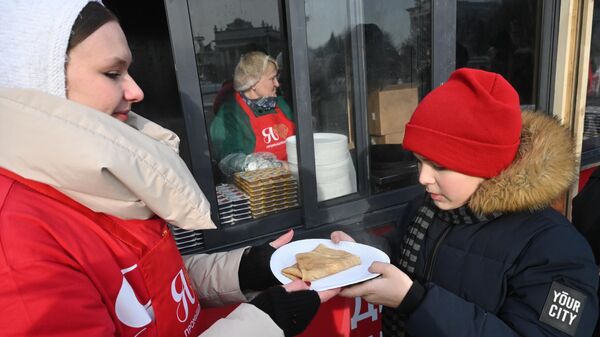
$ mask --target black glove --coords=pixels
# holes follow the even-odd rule
[[[267,243],[259,246],[251,247],[245,251],[242,257],[238,271],[238,276],[241,290],[262,290],[277,285],[281,284],[274,276],[270,268],[270,259],[275,249]]]
[[[272,287],[255,297],[250,303],[269,315],[274,322],[283,330],[286,337],[294,336],[304,331],[317,312],[320,305],[320,299],[317,291],[307,290],[288,292],[281,286]]]

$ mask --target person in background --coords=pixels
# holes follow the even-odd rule
[[[573,198],[572,205],[572,222],[575,225],[588,241],[593,250],[596,261],[600,266],[600,210],[598,206],[600,202],[600,170],[596,167],[581,191]]]
[[[409,221],[398,221],[396,232],[390,238],[394,252],[391,264],[374,262],[369,270],[381,277],[342,290],[341,295],[348,297],[360,296],[371,303],[383,305],[383,336],[591,336],[598,314],[598,271],[589,245],[564,216],[548,206],[571,185],[576,172],[574,144],[567,130],[555,119],[537,112],[521,111],[517,92],[501,75],[480,70],[464,68],[454,71],[448,81],[428,94],[419,104],[405,129],[403,146],[414,153],[419,162],[419,181],[427,192],[417,200]],[[353,240],[349,234],[337,230],[331,234],[332,241]]]
[[[235,92],[222,103],[210,126],[210,138],[214,157],[219,161],[231,154],[238,154],[243,156],[257,152],[266,152],[273,153],[278,160],[286,161],[287,157],[285,141],[287,137],[295,135],[295,125],[290,107],[281,96],[277,96],[279,67],[275,59],[262,52],[254,51],[242,55],[234,71],[233,85]]]
[[[572,223],[580,232],[586,238],[592,249],[599,272],[600,278],[600,210],[598,206],[600,203],[600,169],[595,168],[582,190],[573,198],[572,205]],[[595,332],[593,336],[600,336],[600,322],[597,322]],[[600,288],[599,293],[600,296]]]
[[[231,98],[235,91],[233,83],[233,77],[229,77],[222,81],[221,87],[213,100],[213,116],[218,112],[223,102]],[[256,43],[252,42],[243,46],[240,52],[242,55],[248,52],[254,51],[258,51],[266,53],[265,49],[261,46]]]
[[[84,0],[10,0],[0,2],[0,174],[0,330],[4,336],[293,336],[305,329],[322,302],[335,295],[338,290],[317,293],[300,281],[281,287],[270,271],[268,263],[274,249],[290,241],[293,235],[291,231],[271,243],[222,253],[191,255],[181,258],[167,224],[187,229],[214,229],[207,200],[177,152],[179,140],[175,134],[132,112],[131,105],[144,99],[143,92],[128,72],[132,56],[123,32],[114,15],[99,2]],[[252,290],[262,292],[204,330],[200,330],[204,307],[248,301],[243,292]]]

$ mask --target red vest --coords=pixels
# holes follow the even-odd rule
[[[4,203],[14,180],[59,203],[43,202],[46,198],[40,196],[39,200],[31,200],[39,210],[41,217],[53,217],[39,224],[50,233],[46,236],[55,237],[66,256],[46,256],[49,261],[56,260],[57,268],[75,263],[83,270],[76,277],[86,276],[85,283],[74,279],[57,279],[52,267],[41,268],[35,273],[40,277],[53,277],[41,294],[35,295],[36,289],[30,289],[36,301],[28,307],[31,318],[36,318],[38,309],[41,316],[56,323],[71,320],[74,328],[63,332],[63,336],[92,335],[89,331],[76,331],[77,327],[86,327],[82,322],[92,318],[85,317],[93,298],[98,297],[93,306],[97,312],[95,325],[99,325],[107,315],[111,317],[114,332],[120,336],[198,336],[202,331],[198,322],[201,311],[200,303],[168,227],[162,219],[138,220],[123,220],[104,214],[94,212],[47,185],[23,178],[0,167],[0,206]],[[81,315],[77,316],[73,313],[54,311],[44,312],[44,301],[52,303],[61,299],[42,294],[52,293],[52,282],[59,284],[71,284],[71,295],[86,293],[86,297],[81,299]],[[67,223],[55,231],[51,228],[61,224],[60,216],[81,224],[77,226]],[[51,329],[50,324],[41,323],[33,329],[43,334],[44,329]],[[44,260],[43,256],[27,256],[29,250],[23,250],[23,258]],[[42,242],[48,237],[31,237],[28,239]],[[16,325],[28,323],[16,317]],[[65,300],[77,302],[77,298],[70,299],[66,292]],[[68,237],[60,235],[60,231],[71,233]],[[84,246],[87,241],[93,242],[93,246]],[[82,245],[76,243],[80,236]],[[9,225],[20,226],[19,222]],[[15,311],[16,316],[24,314]],[[21,300],[29,295],[21,295]],[[57,215],[53,216],[52,207]]]
[[[286,138],[295,135],[295,126],[293,122],[288,119],[277,105],[275,108],[276,113],[264,115],[265,116],[256,117],[252,110],[246,103],[238,92],[235,96],[237,102],[242,108],[248,117],[255,136],[255,145],[254,152],[270,152],[276,155],[277,159],[287,161],[286,142]]]

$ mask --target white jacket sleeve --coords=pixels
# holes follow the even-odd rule
[[[199,337],[211,337],[234,336],[250,336],[273,337],[284,337],[284,333],[272,320],[267,314],[250,304],[243,303],[227,316],[219,320],[201,334]]]
[[[216,307],[231,303],[246,302],[248,301],[240,289],[238,275],[239,264],[245,248],[233,250],[232,251],[207,254],[199,254],[183,256],[183,259],[199,297],[202,305],[206,307]]]
[[[221,306],[225,304],[240,302],[247,302],[246,298],[239,288],[238,271],[240,262],[245,248],[221,253],[188,255],[183,257],[186,266],[197,291],[202,305],[206,307],[215,306]],[[198,337],[246,336],[284,337],[284,333],[267,314],[251,304],[242,303],[227,316],[218,320]]]

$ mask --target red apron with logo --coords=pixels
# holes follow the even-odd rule
[[[285,143],[287,137],[295,135],[295,126],[293,122],[288,119],[277,105],[275,108],[276,113],[264,115],[265,116],[256,117],[251,109],[246,103],[238,92],[235,96],[237,102],[242,108],[248,117],[255,136],[255,145],[254,152],[270,152],[276,155],[277,159],[282,160],[287,160],[286,144]]]
[[[119,219],[114,219],[106,214],[96,213],[64,195],[50,186],[26,179],[4,169],[0,168],[0,174],[13,179],[33,189],[74,209],[93,221],[115,237],[133,248],[141,257],[138,263],[122,271],[123,275],[123,283],[115,304],[115,314],[126,331],[126,335],[133,334],[141,336],[152,333],[162,337],[171,336],[198,336],[202,331],[198,321],[201,308],[198,297],[190,281],[189,276],[167,225],[162,219],[153,219],[144,221],[157,221],[157,226],[161,226],[162,237],[152,246],[143,243],[118,223]],[[131,273],[131,278],[141,278],[150,297],[149,303],[139,303],[138,312],[131,309],[136,295],[130,285],[127,273],[139,268],[139,273]]]

